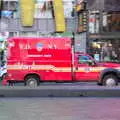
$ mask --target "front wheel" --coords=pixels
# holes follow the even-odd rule
[[[25,86],[33,87],[37,87],[39,84],[39,78],[37,76],[31,75],[29,77],[28,75],[25,79]]]
[[[106,86],[114,86],[118,85],[118,79],[115,75],[109,74],[110,75],[106,75],[103,79],[103,85]]]

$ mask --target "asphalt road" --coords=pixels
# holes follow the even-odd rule
[[[120,106],[119,101],[120,103],[120,98],[0,98],[0,120],[120,120]]]

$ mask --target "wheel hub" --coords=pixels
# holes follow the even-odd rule
[[[29,86],[32,87],[36,87],[37,86],[37,82],[36,81],[32,81],[32,79],[29,83]]]
[[[115,86],[116,84],[115,80],[112,78],[110,78],[106,80],[106,85],[109,86]]]

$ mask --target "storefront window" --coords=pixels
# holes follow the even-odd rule
[[[104,12],[103,15],[103,31],[106,32],[120,32],[120,12]]]
[[[91,45],[91,53],[90,53],[95,59],[96,53],[99,57],[99,61],[115,62],[120,62],[120,40],[114,40],[116,39],[112,40],[114,39],[109,40],[105,39],[107,40],[95,41],[97,42],[92,41],[90,47]]]
[[[52,11],[51,7],[52,7],[50,3],[51,1],[40,0],[36,0],[35,7],[35,13],[34,17],[37,18],[52,18]]]
[[[66,0],[68,1],[63,1],[63,6],[64,4],[63,8],[64,6],[64,14],[65,18],[72,18],[73,4],[74,6],[73,1],[75,0]]]
[[[36,37],[37,36],[37,32],[21,32],[20,31],[19,36],[24,37]]]
[[[99,11],[93,11],[89,13],[89,32],[93,34],[98,33],[99,33],[99,28],[100,20],[100,16]]]
[[[6,1],[3,1],[2,6],[2,10],[1,15],[2,13],[1,17],[4,18],[14,18],[18,17],[18,1],[15,1],[10,0]]]
[[[54,15],[53,11],[52,0],[47,0],[49,1],[45,0],[36,0],[35,7],[35,18],[53,18],[53,13]],[[64,14],[65,18],[71,18],[72,16],[73,2],[75,0],[63,0],[63,2]]]

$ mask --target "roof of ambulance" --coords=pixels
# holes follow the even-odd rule
[[[19,39],[17,40],[22,39],[20,40],[29,39],[45,39],[43,40],[52,39],[70,39],[70,37],[11,37],[7,40],[15,39]]]

